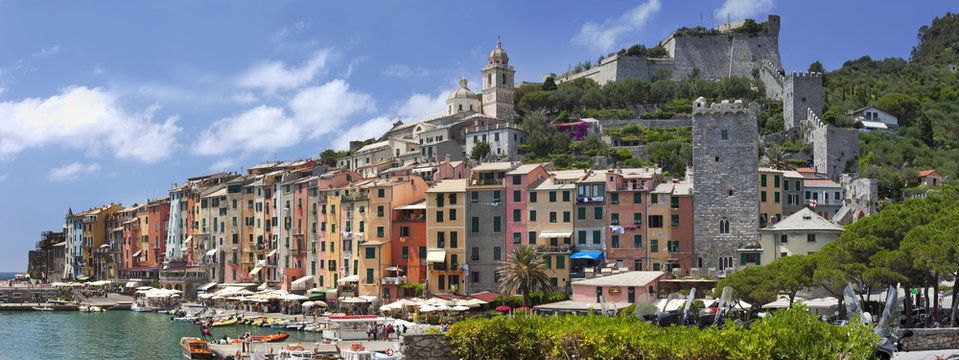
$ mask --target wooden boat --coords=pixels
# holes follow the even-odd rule
[[[54,309],[50,307],[32,307],[33,310],[38,311],[53,311]]]
[[[253,336],[247,339],[233,339],[231,343],[256,342],[281,342],[285,340],[290,336],[286,333],[278,333],[278,334],[262,336]]]
[[[180,339],[180,344],[184,350],[184,357],[190,359],[213,359],[213,354],[206,342],[200,339],[192,337],[185,337]]]
[[[229,319],[217,321],[214,321],[211,326],[214,327],[224,326],[231,325],[235,324],[238,320],[234,318],[233,319]]]

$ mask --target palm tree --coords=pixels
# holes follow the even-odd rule
[[[532,245],[517,247],[510,257],[499,267],[498,272],[500,279],[500,288],[501,292],[509,294],[518,292],[522,293],[524,306],[530,307],[530,292],[539,289],[545,292],[550,288],[549,269],[545,259],[541,256],[537,247]]]
[[[761,162],[765,165],[780,170],[793,170],[795,167],[789,156],[789,152],[779,145],[775,144],[771,144],[766,150]]]

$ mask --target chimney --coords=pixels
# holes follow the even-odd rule
[[[449,154],[446,154],[445,159],[445,163],[449,163],[450,162],[450,158]]]

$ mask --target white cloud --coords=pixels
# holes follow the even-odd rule
[[[626,12],[618,18],[612,19],[607,19],[602,25],[590,22],[583,25],[579,34],[575,36],[572,41],[577,44],[597,48],[603,50],[607,50],[611,48],[616,44],[617,38],[625,34],[641,29],[653,15],[660,9],[661,5],[659,0],[649,0],[649,1],[634,8]]]
[[[216,172],[220,172],[233,170],[239,168],[239,163],[238,159],[232,158],[228,158],[224,159],[221,159],[213,163],[208,169],[209,171]]]
[[[395,64],[386,67],[382,72],[384,76],[396,78],[406,78],[412,76],[419,76],[421,77],[431,75],[429,74],[433,73],[425,68],[421,67],[412,68],[408,66],[400,64]]]
[[[70,87],[49,98],[28,98],[16,101],[0,101],[0,158],[13,156],[27,149],[43,147],[49,145],[60,145],[73,149],[80,149],[94,155],[104,152],[112,153],[118,158],[153,162],[168,156],[176,143],[176,136],[182,129],[176,125],[177,117],[171,117],[160,123],[151,121],[157,106],[152,106],[139,113],[129,113],[122,108],[116,95],[102,88]]]
[[[215,122],[207,130],[202,131],[193,151],[201,155],[216,155],[234,151],[252,152],[271,151],[297,144],[301,140],[302,128],[284,114],[284,110],[280,108],[261,105],[235,116],[221,119]]]
[[[268,93],[272,93],[277,90],[298,88],[306,84],[325,69],[326,62],[330,54],[328,50],[316,51],[311,58],[299,68],[292,68],[280,61],[266,62],[253,67],[240,76],[237,82],[239,86],[246,88],[256,88],[265,90]]]
[[[370,138],[377,138],[392,127],[395,120],[388,117],[378,117],[366,121],[341,132],[333,142],[332,146],[338,150],[345,150],[349,148],[349,142],[352,140],[364,140]]]
[[[0,174],[0,182],[2,182],[6,180],[8,176],[8,174]]]
[[[90,164],[84,164],[80,162],[75,162],[56,168],[49,170],[49,181],[74,181],[100,170],[100,165],[96,163]]]
[[[340,79],[336,79],[321,86],[309,87],[299,91],[289,103],[291,109],[297,122],[302,125],[312,138],[334,131],[345,123],[350,116],[362,112],[367,112],[375,110],[375,103],[371,96],[367,94],[350,91],[348,83]]]
[[[311,24],[305,21],[300,20],[288,26],[283,27],[275,33],[272,36],[274,40],[278,40],[287,35],[300,32],[307,30],[311,28]]]
[[[240,92],[232,96],[233,101],[239,104],[245,105],[253,103],[259,101],[260,99],[256,97],[253,93],[249,92]]]
[[[50,47],[42,49],[32,54],[32,56],[37,57],[41,57],[53,55],[59,52],[60,48],[59,45],[55,45]]]
[[[427,94],[423,94],[415,93],[408,98],[404,103],[397,108],[396,113],[399,118],[405,122],[443,114],[446,112],[446,101],[449,95],[454,89],[447,91],[441,91],[434,96]]]
[[[765,13],[772,9],[773,5],[773,0],[726,0],[720,9],[716,11],[717,20],[722,23],[729,21],[734,21]]]

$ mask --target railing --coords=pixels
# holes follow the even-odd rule
[[[594,204],[592,203],[599,204],[604,203],[605,199],[603,196],[599,196],[601,197],[577,197],[576,200],[577,203],[590,204]]]
[[[503,183],[503,179],[490,179],[486,178],[488,179],[476,179],[472,181],[473,186],[474,185],[502,185]]]
[[[405,276],[402,276],[398,277],[383,277],[382,280],[382,284],[387,285],[399,285],[406,284],[407,282],[407,277]]]
[[[564,244],[560,245],[552,246],[541,245],[540,247],[541,251],[549,253],[569,253],[573,252],[576,248],[574,244]]]

